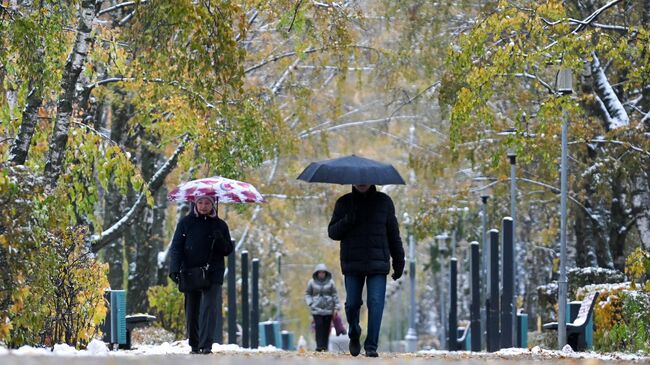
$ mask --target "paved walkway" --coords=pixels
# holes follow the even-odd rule
[[[514,356],[506,356],[495,354],[448,353],[420,354],[400,354],[382,353],[380,358],[372,359],[361,356],[354,358],[346,354],[317,353],[309,352],[301,354],[294,352],[277,352],[273,353],[217,353],[209,355],[192,355],[112,356],[94,357],[80,356],[72,357],[50,356],[24,356],[6,355],[0,356],[0,365],[53,365],[57,364],[72,365],[136,365],[145,364],[168,365],[205,365],[209,364],[230,365],[273,365],[278,364],[287,365],[300,364],[315,365],[340,364],[353,365],[357,364],[396,365],[406,364],[411,365],[466,365],[483,364],[498,365],[505,364],[510,365],[529,364],[533,361],[544,364],[571,365],[595,365],[616,364],[620,365],[647,364],[647,360],[626,361],[614,359],[605,361],[595,358],[547,358],[532,354],[526,354]]]

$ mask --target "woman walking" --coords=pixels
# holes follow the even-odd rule
[[[309,280],[305,294],[305,300],[310,309],[315,324],[316,346],[316,352],[322,352],[327,351],[329,342],[330,327],[333,316],[340,308],[339,300],[332,276],[325,264],[318,264],[315,269],[311,279]]]
[[[192,290],[183,289],[185,283],[181,283],[180,289],[185,295],[185,308],[187,333],[192,354],[210,354],[216,327],[216,319],[225,268],[224,257],[229,255],[233,249],[229,228],[225,222],[217,216],[217,210],[215,206],[215,200],[211,195],[196,197],[194,207],[189,214],[181,219],[178,224],[172,241],[171,250],[170,278],[177,283],[184,280],[183,273],[199,268],[206,268],[209,283],[203,288]]]

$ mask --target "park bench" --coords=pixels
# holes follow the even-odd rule
[[[156,320],[155,316],[147,314],[136,314],[132,315],[125,315],[126,329],[126,343],[123,348],[127,349],[131,349],[131,333],[134,328],[140,328],[148,326]]]
[[[576,351],[584,351],[588,346],[587,337],[592,335],[587,332],[592,330],[590,324],[593,317],[593,312],[595,304],[599,294],[598,292],[591,292],[582,300],[576,317],[571,322],[567,321],[566,325],[567,343]],[[551,322],[543,325],[543,328],[547,330],[558,330],[558,322]],[[571,310],[567,311],[567,312],[570,318],[571,316]]]
[[[471,331],[470,333],[471,323],[467,321],[467,324],[463,327],[457,327],[456,335],[455,337],[456,343],[449,343],[449,351],[470,351]],[[452,339],[448,339],[448,341],[453,341]]]

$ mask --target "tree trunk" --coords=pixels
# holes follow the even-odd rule
[[[647,167],[646,169],[641,169],[639,174],[634,178],[632,196],[632,214],[636,216],[636,226],[638,230],[642,246],[646,251],[650,251],[650,185],[649,181],[650,177]]]
[[[588,213],[581,209],[576,210],[575,226],[576,244],[576,267],[593,267],[598,266],[597,241],[601,238],[597,228],[599,225],[598,218],[599,219],[604,219],[593,205],[591,201],[594,195],[593,182],[593,177],[589,175],[583,177],[580,182],[581,186],[576,189],[576,191],[584,191],[586,196],[582,202],[588,211]],[[592,163],[596,158],[597,153],[594,148],[589,147],[589,154],[584,159]],[[595,220],[594,217],[599,217]]]
[[[108,278],[112,289],[122,289],[124,286],[124,265],[123,267],[124,256],[123,245],[124,241],[123,237],[119,237],[109,243],[105,253],[105,260],[109,265],[109,273]],[[112,180],[108,185],[105,195],[104,226],[110,226],[116,223],[123,215],[123,198]],[[115,109],[111,123],[111,139],[117,143],[123,146],[126,139],[127,125],[128,121],[133,113],[132,106],[127,104]]]
[[[55,186],[61,172],[67,144],[69,126],[72,115],[75,98],[75,87],[93,41],[92,27],[97,11],[101,8],[102,0],[83,0],[80,5],[76,39],[72,50],[67,59],[61,82],[61,93],[58,99],[56,120],[49,144],[48,158],[45,167],[45,175],[49,180],[49,186]]]
[[[627,228],[627,222],[629,219],[629,213],[626,214],[627,207],[626,194],[626,189],[627,185],[623,179],[622,173],[618,170],[614,175],[616,179],[612,185],[612,203],[610,208],[609,233],[609,245],[612,255],[614,266],[618,271],[624,271],[625,267],[625,243],[628,231]]]
[[[163,189],[159,189],[155,195],[156,204],[153,208],[147,207],[140,215],[140,223],[133,226],[135,238],[129,250],[133,249],[135,254],[135,265],[129,266],[136,269],[130,272],[129,289],[129,312],[144,312],[148,310],[147,292],[148,288],[157,281],[157,253],[161,250],[164,219],[164,212],[165,200],[161,198],[161,192],[165,198],[167,192]],[[141,170],[144,178],[148,180],[155,174],[157,165],[161,165],[161,155],[153,148],[148,147],[158,145],[158,139],[154,137],[142,144],[141,152]]]
[[[14,140],[9,153],[9,161],[19,165],[25,164],[31,142],[38,120],[38,111],[42,103],[42,98],[40,94],[40,90],[36,87],[32,87],[30,81],[30,92],[27,97],[26,105],[23,111],[20,129],[18,134]]]

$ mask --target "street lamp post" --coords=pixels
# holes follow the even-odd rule
[[[512,313],[512,327],[511,331],[512,337],[512,344],[516,343],[515,333],[516,335],[516,313],[517,301],[516,301],[518,282],[516,275],[517,269],[518,246],[516,236],[516,197],[517,193],[516,176],[516,153],[513,151],[509,151],[508,156],[511,167],[511,195],[510,199],[512,224],[512,242],[514,255],[512,265],[513,290],[512,295],[513,296],[512,301],[513,308]]]
[[[567,208],[567,163],[568,115],[565,109],[563,112],[562,125],[561,165],[561,216],[560,239],[560,277],[558,282],[559,296],[558,301],[559,305],[558,322],[558,343],[560,350],[566,345],[566,308],[567,284],[566,270]],[[571,69],[563,69],[558,72],[556,79],[556,86],[559,96],[573,94],[572,77]]]
[[[405,337],[407,352],[417,352],[417,334],[415,326],[416,310],[416,297],[415,293],[416,289],[415,272],[415,243],[413,231],[413,222],[408,213],[404,213],[404,224],[407,229],[407,236],[409,247],[409,268],[410,290],[410,301],[409,324],[409,328]]]

